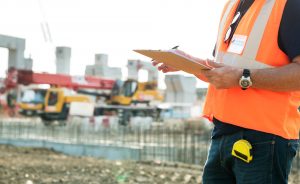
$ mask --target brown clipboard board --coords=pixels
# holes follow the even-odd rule
[[[200,63],[196,61],[192,58],[190,58],[177,52],[173,49],[169,50],[133,50],[136,52],[143,55],[151,58],[156,61],[163,63],[175,69],[184,71],[185,72],[197,75],[197,73],[198,75],[200,70],[207,70],[212,69],[212,67],[207,65],[204,63]]]

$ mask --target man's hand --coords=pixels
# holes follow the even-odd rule
[[[242,75],[242,69],[237,68],[229,66],[223,65],[225,64],[218,63],[208,60],[207,59],[207,64],[213,67],[213,69],[209,70],[203,70],[199,73],[204,76],[207,80],[206,82],[210,83],[210,84],[215,86],[218,89],[226,89],[235,87],[239,87],[239,80]]]
[[[267,90],[279,92],[300,91],[300,84],[299,80],[300,76],[300,56],[298,56],[293,59],[291,63],[283,66],[279,67],[260,69],[251,69],[251,79],[253,83],[252,88],[262,89]],[[239,87],[239,80],[242,75],[243,69],[229,66],[211,61],[207,61],[207,64],[212,66],[214,68],[211,70],[204,70],[199,72],[199,75],[206,77],[208,83],[212,84],[218,89],[226,89],[235,87]]]
[[[158,70],[163,72],[164,73],[172,72],[181,71],[175,68],[173,68],[165,64],[162,64],[159,66],[158,65],[161,63],[160,62],[153,60],[155,61],[152,61],[153,66],[157,66],[158,66],[158,67]],[[196,61],[203,62],[203,60],[192,56],[186,53],[185,52],[178,49],[174,49],[174,52],[180,55],[184,56],[188,58],[193,59]]]
[[[158,70],[163,72],[164,73],[173,72],[180,71],[164,64],[160,64],[162,65],[158,66]],[[156,66],[161,62],[156,61],[152,61],[152,65],[155,66]]]

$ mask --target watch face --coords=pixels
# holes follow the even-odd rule
[[[245,77],[243,75],[239,82],[241,88],[244,90],[250,87],[251,85],[252,87],[252,83],[250,77]]]
[[[242,90],[246,90],[247,89],[251,86],[252,86],[252,82],[250,76],[250,71],[249,69],[245,69],[244,68],[243,73],[239,81],[239,84],[242,89]]]
[[[247,80],[241,80],[241,81],[240,85],[245,88],[249,87],[250,86],[250,82]]]

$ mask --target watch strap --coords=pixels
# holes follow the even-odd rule
[[[243,74],[242,74],[245,78],[250,77],[250,70],[248,69],[244,69],[243,72]]]

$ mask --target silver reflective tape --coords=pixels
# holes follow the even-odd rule
[[[237,54],[231,53],[226,53],[220,52],[218,56],[218,59],[223,63],[227,65],[240,68],[255,69],[273,68],[274,67],[260,62],[253,59],[244,57]]]
[[[276,0],[265,0],[265,3],[256,20],[247,41],[243,54],[243,56],[250,59],[250,60],[254,60],[256,58],[260,45],[264,32],[270,16]]]
[[[220,22],[217,43],[215,50],[217,56],[219,49],[221,41],[222,43],[223,41],[223,32],[225,25],[227,19],[231,10],[236,2],[240,0],[231,0],[228,5]]]

